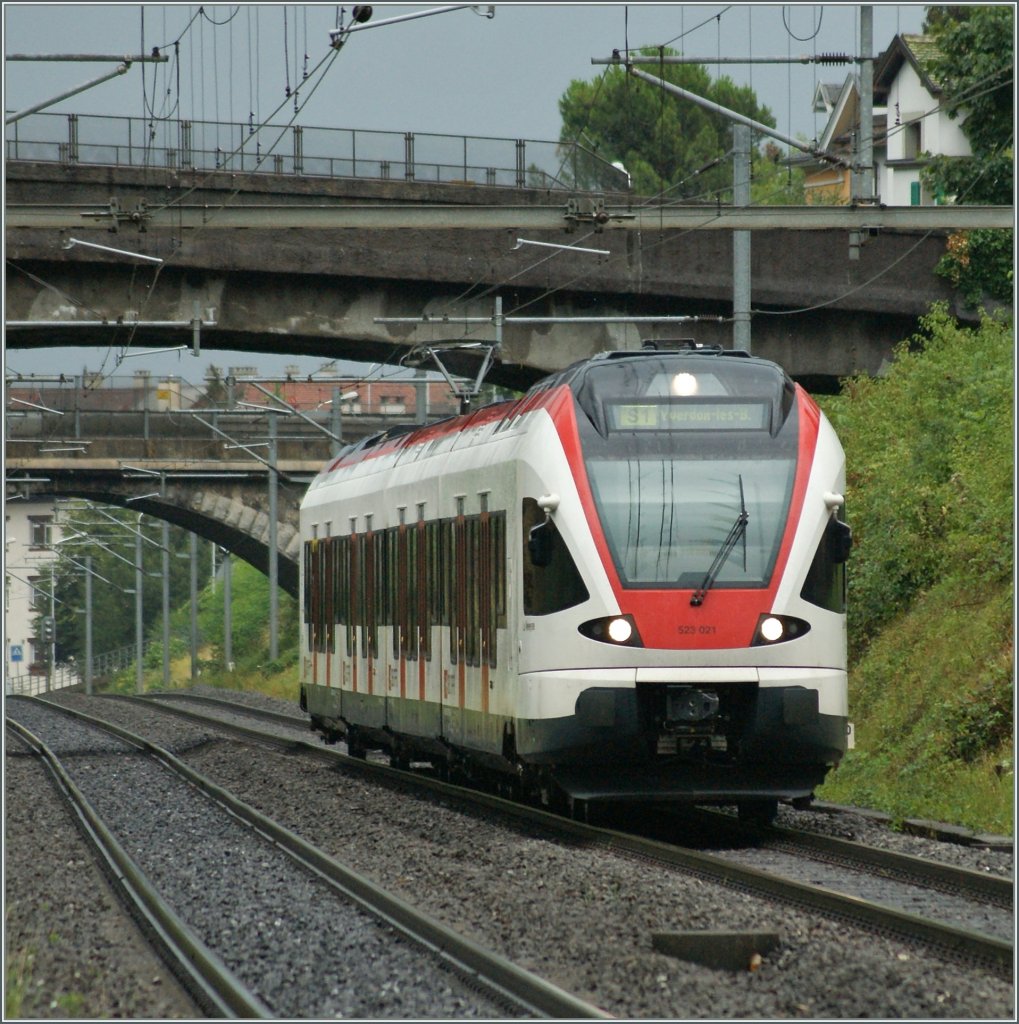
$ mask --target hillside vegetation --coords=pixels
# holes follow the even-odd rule
[[[1011,323],[985,320],[978,329],[960,329],[942,309],[924,319],[921,333],[901,345],[886,377],[848,380],[841,396],[822,399],[848,453],[847,514],[855,535],[850,568],[850,710],[856,726],[856,746],[818,794],[825,799],[882,809],[900,817],[926,817],[1011,835],[1013,824],[1013,520],[1013,348]],[[281,593],[279,656],[268,660],[267,581],[260,573],[236,559],[233,580],[233,672],[222,668],[223,589],[205,588],[200,606],[201,682],[260,691],[294,700],[298,697],[298,616],[295,602]],[[189,683],[188,608],[183,608],[173,621],[173,675],[179,685]],[[161,652],[157,642],[146,658],[146,689],[161,684]],[[117,681],[119,690],[134,690],[132,669]]]
[[[849,380],[840,396],[823,402],[846,448],[848,517],[855,535],[850,568],[850,711],[856,726],[857,746],[822,790],[824,798],[883,809],[901,817],[928,817],[1010,834],[1013,827],[1013,322],[985,318],[977,329],[960,328],[942,308],[923,320],[921,333],[900,345],[887,377]]]

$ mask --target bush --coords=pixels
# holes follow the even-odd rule
[[[977,330],[960,328],[940,306],[922,321],[922,332],[899,346],[890,372],[883,378],[856,378],[846,383],[843,395],[824,404],[846,448],[848,507],[855,543],[850,575],[850,637],[854,654],[860,656],[881,630],[923,591],[946,576],[958,578],[961,586],[987,584],[1012,577],[1012,324],[985,318]]]
[[[1012,830],[1013,633],[1013,347],[1011,322],[985,317],[977,329],[959,327],[941,307],[922,320],[922,331],[899,347],[887,377],[849,380],[841,396],[823,402],[846,448],[848,507],[855,543],[849,566],[850,707],[859,744],[823,789],[824,796],[880,808],[904,816],[940,817],[978,828]]]

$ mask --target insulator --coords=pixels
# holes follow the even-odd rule
[[[829,65],[846,64],[852,62],[852,58],[848,55],[844,53],[821,53],[815,57],[815,62],[824,65]]]

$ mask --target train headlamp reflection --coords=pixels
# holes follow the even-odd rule
[[[699,389],[697,378],[694,375],[687,372],[680,372],[673,377],[671,384],[671,393],[677,397],[689,397],[697,394]]]

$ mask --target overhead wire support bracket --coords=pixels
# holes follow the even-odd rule
[[[627,73],[662,89],[666,92],[694,103],[714,113],[719,114],[739,124],[745,125],[758,132],[772,137],[792,147],[812,155],[818,159],[840,166],[851,168],[852,163],[844,158],[795,139],[770,126],[741,114],[697,94],[641,70],[629,62],[625,65]]]
[[[158,49],[149,56],[119,56],[74,54],[70,55],[42,55],[18,54],[6,56],[4,61],[91,61],[95,62],[122,61],[115,69],[34,105],[5,117],[5,124],[11,124],[29,115],[45,109],[59,102],[126,73],[134,62],[166,62],[168,58],[159,54]]]

